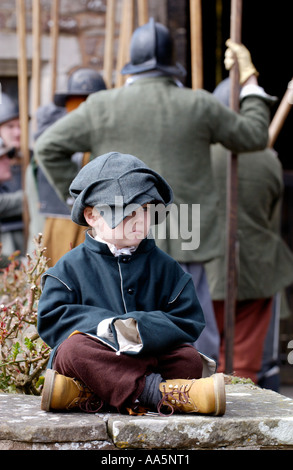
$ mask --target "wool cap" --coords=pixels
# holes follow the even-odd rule
[[[229,108],[230,96],[231,81],[229,77],[219,83],[215,89],[213,93],[220,102]]]
[[[53,103],[48,104],[40,107],[36,110],[35,116],[37,125],[37,130],[34,135],[35,140],[51,125],[62,117],[68,114],[65,107],[57,106]]]
[[[70,193],[74,200],[71,216],[73,221],[80,225],[88,225],[84,217],[84,209],[88,206],[97,208],[106,221],[110,228],[114,228],[126,217],[141,206],[147,203],[157,204],[162,210],[172,203],[173,199],[173,192],[166,180],[153,170],[146,166],[143,162],[133,155],[119,153],[114,151],[95,158],[82,168],[71,184],[69,189]]]

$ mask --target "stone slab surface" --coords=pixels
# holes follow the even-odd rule
[[[262,449],[293,449],[293,399],[268,390],[264,390],[250,384],[238,384],[234,385],[226,385],[227,407],[225,415],[221,417],[198,415],[175,415],[163,418],[158,415],[132,416],[110,413],[87,414],[82,412],[45,412],[40,409],[40,397],[9,394],[0,394],[0,450],[99,450],[110,451],[114,449],[170,449],[194,450],[201,449],[245,449],[249,450]]]
[[[168,418],[156,417],[138,417],[130,419],[120,415],[110,416],[108,424],[110,434],[115,445],[120,448],[147,448],[186,449],[252,448],[293,448],[293,400],[272,391],[264,390],[252,385],[226,385],[227,408],[225,415],[221,417],[206,416],[193,414],[189,415],[174,415]]]
[[[0,394],[0,450],[9,449],[18,449],[22,450],[29,449],[41,450],[50,449],[70,450],[79,449],[93,449],[114,448],[113,444],[108,441],[107,424],[102,415],[89,414],[81,412],[76,412],[48,413],[40,409],[41,398],[35,396],[12,394]]]

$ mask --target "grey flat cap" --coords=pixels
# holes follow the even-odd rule
[[[171,188],[167,182],[156,172],[148,167],[140,160],[136,157],[128,154],[122,154],[118,152],[110,152],[101,156],[97,157],[80,170],[78,174],[72,182],[69,189],[71,195],[75,200],[73,205],[71,217],[74,222],[80,225],[88,226],[83,213],[86,206],[95,207],[99,210],[109,226],[113,229],[126,217],[142,205],[148,203],[155,203],[164,208],[173,202],[173,193]]]

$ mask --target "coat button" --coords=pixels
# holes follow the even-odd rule
[[[134,293],[134,289],[132,288],[128,288],[127,290],[128,294],[132,295]]]

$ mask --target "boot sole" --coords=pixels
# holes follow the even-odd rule
[[[213,376],[214,381],[215,401],[215,410],[214,415],[219,416],[225,414],[226,408],[226,400],[225,385],[224,378],[223,374],[219,373]]]
[[[41,409],[45,411],[50,411],[50,407],[54,386],[55,378],[57,373],[56,371],[51,369],[47,369],[45,377],[44,386],[42,393],[41,404]]]

